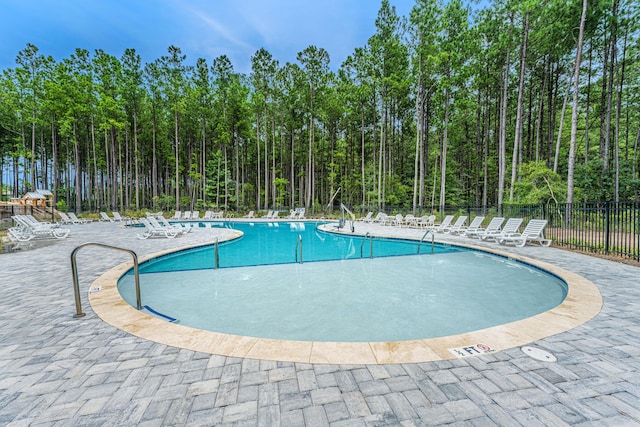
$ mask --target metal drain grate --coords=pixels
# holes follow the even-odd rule
[[[556,362],[557,358],[550,353],[544,350],[538,348],[527,346],[520,348],[524,353],[533,358],[540,361],[547,362]]]

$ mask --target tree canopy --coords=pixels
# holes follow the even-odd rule
[[[496,1],[477,11],[461,0],[417,0],[409,16],[398,16],[390,0],[382,0],[372,36],[341,64],[330,64],[331,53],[313,44],[297,54],[297,63],[281,63],[262,47],[253,55],[250,74],[237,73],[228,57],[190,59],[176,46],[168,46],[167,54],[145,65],[132,46],[118,58],[102,51],[78,49],[66,59],[46,56],[32,43],[16,54],[16,67],[2,71],[0,83],[0,188],[15,197],[39,187],[54,190],[55,200],[77,210],[126,209],[216,208],[238,210],[302,207],[320,210],[337,197],[347,205],[381,209],[391,206],[409,210],[436,209],[445,205],[492,205],[500,203],[567,202],[638,199],[640,123],[640,6],[631,0]]]

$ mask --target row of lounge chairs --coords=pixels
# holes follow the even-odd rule
[[[211,210],[207,210],[202,218],[200,218],[200,211],[186,211],[183,213],[180,211],[175,211],[174,215],[170,219],[174,221],[180,221],[205,220],[209,220],[220,219],[224,218],[224,211],[220,211],[216,212]]]
[[[105,212],[100,212],[101,217],[98,221],[105,222],[128,222],[132,221],[132,218],[127,216],[121,216],[119,212],[115,211],[113,212],[112,213],[113,217],[109,217],[107,213]]]
[[[12,240],[22,242],[42,238],[56,238],[61,239],[67,237],[70,231],[69,229],[63,228],[58,223],[41,222],[31,215],[15,215],[11,217],[16,224],[17,225],[8,229],[8,235]]]
[[[505,222],[505,217],[494,217],[485,228],[481,225],[485,221],[485,216],[477,216],[466,226],[468,216],[461,215],[454,222],[454,215],[447,215],[439,224],[435,224],[435,215],[424,216],[417,218],[410,214],[403,217],[400,213],[392,217],[380,212],[374,219],[371,212],[368,215],[356,221],[386,225],[414,227],[420,227],[433,232],[459,235],[471,238],[476,238],[487,241],[491,240],[501,244],[511,243],[522,248],[527,242],[536,242],[543,246],[548,247],[552,241],[544,237],[544,229],[548,221],[539,219],[531,219],[522,232],[519,231],[523,222],[523,218],[510,218]]]
[[[174,238],[191,232],[192,227],[179,224],[171,224],[161,213],[155,214],[147,213],[145,218],[138,219],[138,222],[143,225],[144,229],[137,237],[141,239],[146,239],[156,237]]]

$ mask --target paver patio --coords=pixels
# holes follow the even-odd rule
[[[118,426],[303,425],[313,426],[416,425],[585,425],[640,425],[640,268],[553,248],[530,246],[508,250],[576,272],[595,283],[602,294],[604,303],[600,314],[580,327],[530,344],[556,355],[556,363],[540,362],[516,348],[470,358],[414,364],[362,365],[309,364],[225,357],[186,350],[144,340],[110,326],[95,315],[87,301],[88,286],[102,273],[129,259],[127,254],[89,246],[77,254],[85,317],[73,318],[75,312],[70,263],[71,250],[89,240],[132,249],[142,256],[169,248],[212,241],[226,231],[220,228],[200,229],[175,239],[140,240],[135,237],[136,231],[111,222],[71,226],[71,236],[34,249],[0,255],[0,425]],[[386,227],[396,235],[420,237],[421,231]],[[356,232],[365,232],[364,225],[356,224]],[[461,237],[439,237],[455,241]]]

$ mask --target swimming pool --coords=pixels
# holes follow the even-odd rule
[[[176,319],[182,325],[229,334],[286,340],[332,342],[377,342],[410,340],[446,336],[490,327],[534,316],[560,304],[567,294],[566,282],[535,267],[508,258],[446,245],[436,245],[431,255],[431,243],[422,243],[420,256],[416,241],[392,239],[374,239],[372,245],[375,259],[368,259],[370,241],[359,236],[337,235],[316,230],[315,224],[294,223],[234,224],[245,233],[241,240],[220,245],[220,266],[227,267],[213,271],[213,248],[205,247],[183,251],[154,259],[140,266],[143,304],[166,318]],[[124,275],[119,282],[119,290],[125,300],[135,305],[132,276]],[[302,238],[304,264],[295,263]]]

